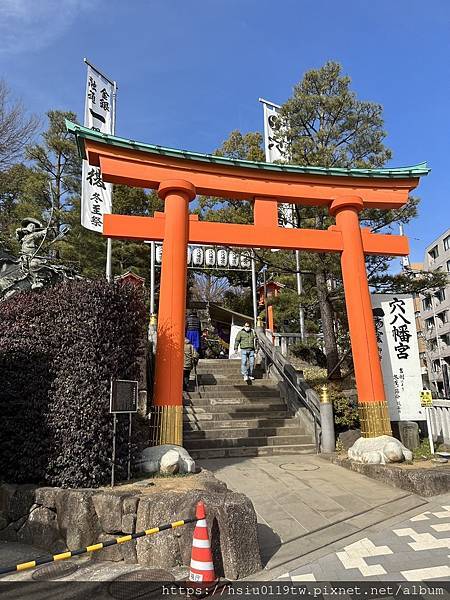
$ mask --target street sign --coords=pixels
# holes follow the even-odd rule
[[[427,390],[424,390],[420,392],[420,398],[421,406],[424,407],[432,407],[432,395],[431,391]]]

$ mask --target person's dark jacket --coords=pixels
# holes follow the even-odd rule
[[[241,350],[246,350],[248,349],[257,350],[257,344],[258,346],[257,338],[255,333],[251,328],[248,332],[244,329],[241,329],[238,333],[235,339],[235,351],[237,351],[240,345]]]

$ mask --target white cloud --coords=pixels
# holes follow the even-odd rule
[[[47,46],[60,37],[67,30],[77,17],[88,9],[95,8],[96,0],[0,0],[0,53],[19,53],[35,51]]]

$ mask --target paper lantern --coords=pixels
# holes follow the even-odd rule
[[[197,247],[193,249],[192,256],[192,262],[194,266],[202,266],[204,261],[204,253],[202,248],[198,247]]]
[[[163,245],[157,245],[155,249],[155,259],[157,264],[161,264],[162,262]]]
[[[228,263],[230,267],[234,267],[235,268],[239,266],[239,256],[237,253],[232,250],[228,252]]]
[[[205,262],[206,266],[210,267],[214,266],[216,261],[215,250],[212,248],[207,248],[205,252]]]
[[[227,265],[227,257],[228,259],[227,251],[224,249],[219,249],[217,252],[217,265],[220,267],[226,267]]]
[[[246,254],[242,254],[240,257],[240,263],[241,267],[245,269],[250,268],[251,264],[251,260],[249,256]]]

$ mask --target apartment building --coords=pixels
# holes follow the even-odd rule
[[[445,287],[436,289],[425,295],[420,295],[420,314],[423,322],[426,358],[429,379],[432,391],[439,397],[450,396],[449,382],[450,366],[450,228],[426,248],[424,260],[424,271],[431,271],[440,270],[448,273],[448,281]]]

